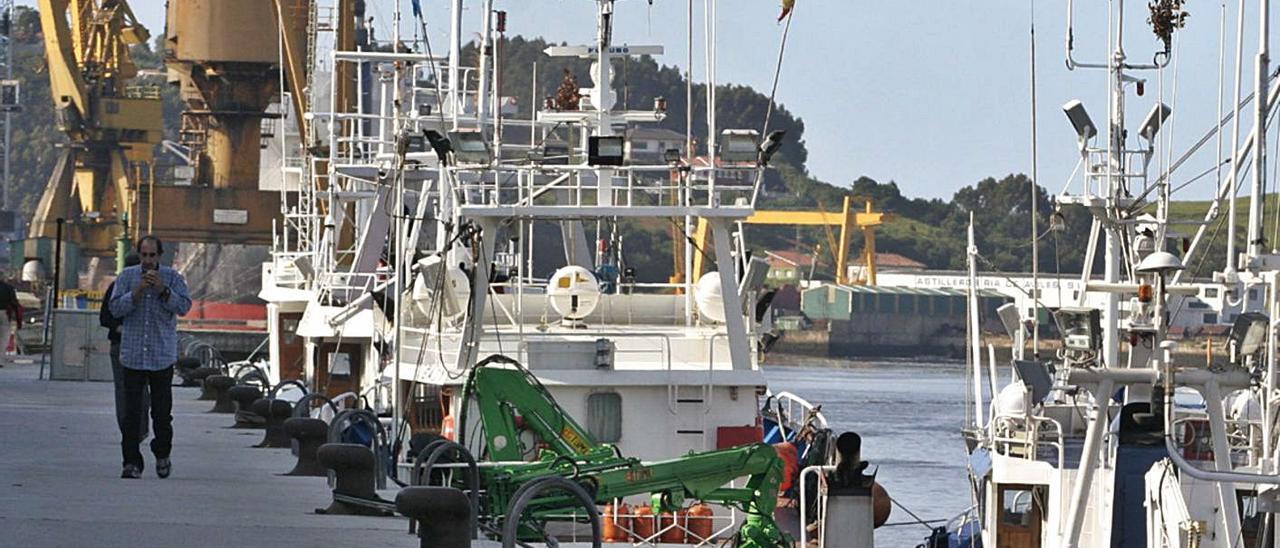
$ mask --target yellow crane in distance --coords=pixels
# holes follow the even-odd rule
[[[864,211],[857,211],[853,206],[853,197],[845,196],[841,213],[832,213],[824,211],[758,210],[742,222],[746,224],[761,225],[824,226],[828,232],[828,240],[832,240],[831,227],[840,227],[839,241],[828,244],[834,246],[838,283],[848,285],[851,281],[848,276],[849,247],[854,229],[861,229],[864,236],[864,252],[868,285],[876,285],[875,230],[893,219],[893,214],[875,211],[870,200],[866,201]],[[709,240],[710,224],[700,218],[693,237],[698,249],[705,249],[704,243]],[[697,280],[703,272],[705,259],[702,253],[695,253],[693,260],[693,280]]]
[[[126,0],[39,0],[39,12],[58,127],[71,141],[64,147],[36,210],[30,232],[33,238],[55,238],[58,217],[66,219],[66,239],[78,244],[83,253],[90,256],[110,256],[116,254],[123,236],[139,175],[152,160],[154,147],[162,140],[163,125],[160,87],[135,84],[138,69],[129,51],[130,46],[146,43],[150,35],[146,28],[140,24]]]

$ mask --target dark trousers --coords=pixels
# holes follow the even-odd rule
[[[125,435],[124,423],[126,395],[125,395],[123,367],[120,361],[120,343],[112,342],[110,346],[110,354],[115,392],[115,408],[118,426],[121,436]],[[140,440],[146,437],[149,431],[147,417],[150,406],[149,388],[144,385],[141,417],[138,422],[140,429]]]
[[[143,409],[143,390],[149,388],[151,399],[150,413],[152,420],[154,437],[151,442],[151,449],[157,459],[169,458],[171,450],[173,433],[172,424],[172,394],[171,385],[173,374],[173,366],[157,371],[151,371],[123,368],[123,374],[125,390],[125,408],[124,433],[122,437],[123,464],[132,464],[142,469],[144,463],[139,447],[142,438],[139,424],[144,420]]]

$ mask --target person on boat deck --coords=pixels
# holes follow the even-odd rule
[[[109,305],[111,314],[121,321],[120,355],[125,389],[125,415],[122,439],[123,467],[122,478],[139,478],[144,468],[143,458],[140,452],[143,388],[148,386],[151,396],[152,439],[151,449],[156,459],[156,473],[161,478],[167,478],[171,472],[172,426],[172,389],[173,366],[177,356],[177,317],[187,314],[192,305],[185,279],[175,270],[159,263],[164,250],[162,243],[156,236],[148,235],[139,239],[136,249],[142,264],[124,269],[117,278]]]
[[[122,366],[120,362],[120,351],[121,337],[120,328],[121,322],[111,313],[109,304],[114,293],[115,284],[114,280],[104,292],[101,309],[99,315],[99,322],[101,326],[108,329],[108,339],[110,343],[110,355],[115,393],[115,408],[118,427],[123,437],[125,431],[124,423],[125,409],[125,393]],[[149,411],[149,390],[144,385],[142,400],[142,417],[139,422],[140,432],[139,440],[146,439],[149,430],[146,416]],[[125,256],[124,263],[125,268],[140,264],[140,257],[132,251]]]

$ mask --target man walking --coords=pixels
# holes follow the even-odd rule
[[[112,367],[115,392],[115,407],[118,426],[122,437],[125,433],[124,422],[126,400],[123,375],[123,368],[120,362],[120,355],[121,335],[120,330],[121,322],[111,313],[109,304],[114,293],[115,285],[113,280],[104,293],[99,318],[100,325],[108,329],[108,339],[110,343],[110,356]],[[149,410],[149,391],[145,385],[143,389],[141,418],[139,422],[140,433],[139,440],[146,439],[149,430],[146,416]],[[131,252],[124,258],[124,268],[140,265],[140,259],[136,252]]]
[[[172,446],[172,384],[173,366],[177,356],[177,317],[184,315],[190,310],[191,302],[185,280],[176,270],[159,264],[164,245],[156,236],[146,235],[139,240],[136,249],[142,264],[124,269],[117,278],[110,303],[110,311],[121,323],[120,361],[122,365],[126,403],[122,442],[123,464],[122,478],[139,478],[144,468],[143,458],[140,451],[143,389],[148,386],[151,397],[152,438],[151,449],[156,458],[156,474],[163,479],[171,473],[170,455]]]
[[[7,276],[0,274],[0,367],[3,367],[4,363],[9,362],[7,351],[9,340],[20,324],[20,309],[15,288],[8,283]]]

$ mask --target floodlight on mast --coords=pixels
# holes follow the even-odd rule
[[[1168,106],[1162,103],[1156,103],[1144,120],[1139,131],[1139,136],[1151,143],[1160,130],[1163,124],[1172,114],[1172,109]]]
[[[1063,105],[1063,110],[1077,133],[1080,149],[1082,154],[1085,152],[1088,141],[1097,135],[1097,127],[1089,116],[1080,100],[1072,100]]]

